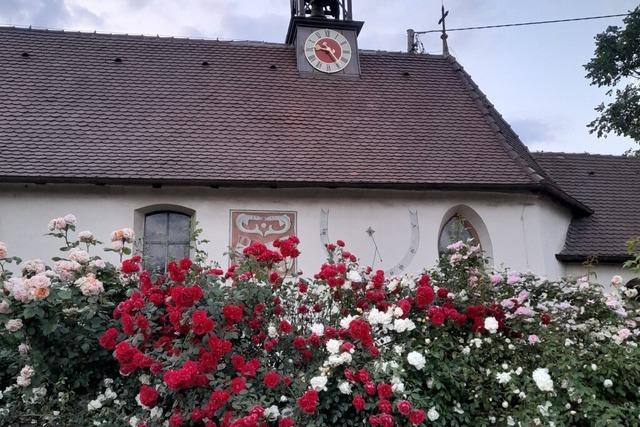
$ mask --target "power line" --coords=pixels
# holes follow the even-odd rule
[[[493,25],[456,28],[447,28],[446,32],[457,31],[480,30],[497,28],[512,27],[525,26],[546,24],[570,22],[592,20],[627,16],[631,13],[626,13],[622,14],[604,15],[586,17],[565,19],[541,21],[534,21],[530,22],[516,23]],[[442,32],[441,28],[432,30],[422,31],[416,31],[415,34],[425,34]]]

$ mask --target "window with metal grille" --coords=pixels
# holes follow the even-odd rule
[[[149,213],[145,215],[144,228],[144,244],[143,248],[145,268],[149,270],[165,272],[167,263],[173,260],[178,260],[189,256],[190,244],[190,223],[191,217],[183,213],[167,211]]]

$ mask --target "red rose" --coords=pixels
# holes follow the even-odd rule
[[[204,411],[198,408],[194,408],[190,415],[190,419],[195,422],[198,422],[202,420],[205,416]]]
[[[284,417],[280,419],[278,423],[278,427],[293,427],[294,425],[294,421],[292,418],[288,417]]]
[[[337,246],[343,247],[345,246],[345,242],[342,240],[337,240],[336,243]]]
[[[368,383],[364,384],[364,389],[367,394],[372,396],[376,394],[376,387],[374,383],[372,382],[366,382]]]
[[[438,297],[441,298],[447,298],[449,293],[448,289],[444,288],[439,288],[437,292]]]
[[[180,259],[179,266],[182,270],[186,270],[190,269],[193,264],[193,263],[189,258],[185,258],[181,260]]]
[[[121,267],[121,271],[126,274],[132,274],[140,271],[140,268],[139,263],[141,262],[142,258],[139,256],[135,256],[131,258],[123,261]]]
[[[423,410],[414,410],[410,412],[409,416],[409,420],[412,425],[418,425],[424,422],[425,418],[425,414]]]
[[[256,373],[260,366],[260,360],[256,358],[254,358],[250,360],[243,366],[242,370],[242,374],[248,377],[255,377]]]
[[[354,339],[360,340],[365,347],[370,346],[373,342],[370,325],[366,321],[359,319],[355,319],[350,322],[349,327],[349,331],[351,335]]]
[[[379,425],[382,427],[393,427],[395,423],[394,422],[394,418],[390,415],[388,413],[384,413],[384,414],[379,415],[378,419],[379,421]]]
[[[206,311],[202,310],[195,310],[192,316],[192,328],[193,332],[197,335],[204,335],[213,330],[214,326],[214,321],[208,317]]]
[[[224,274],[224,271],[220,268],[211,268],[208,273],[208,274],[218,276],[220,276]]]
[[[142,385],[139,391],[139,399],[141,403],[145,406],[149,408],[153,408],[156,404],[159,396],[157,390],[153,387],[146,385]]]
[[[234,305],[225,305],[223,308],[223,315],[229,324],[239,323],[242,319],[243,313],[243,307],[239,305],[238,306]]]
[[[393,393],[392,386],[389,384],[384,383],[380,383],[377,387],[378,397],[381,399],[388,399],[392,397]]]
[[[246,382],[244,378],[242,377],[237,377],[233,379],[232,379],[230,383],[232,392],[237,393],[241,392],[242,391],[246,388]]]
[[[169,427],[180,427],[182,426],[184,422],[180,413],[174,413],[169,419]]]
[[[551,321],[551,316],[547,313],[545,313],[541,315],[541,321],[543,325],[549,325]]]
[[[420,308],[424,308],[432,303],[435,299],[435,295],[432,287],[428,285],[419,286],[416,291],[416,305]]]
[[[123,313],[121,318],[120,320],[123,331],[126,335],[134,335],[135,331],[135,328],[134,321],[133,317],[127,313]]]
[[[310,414],[316,411],[318,400],[318,392],[314,390],[307,390],[297,401],[298,405],[304,413]]]
[[[99,339],[99,343],[104,349],[111,350],[115,349],[117,342],[118,330],[113,327],[103,333]]]
[[[429,286],[431,282],[430,281],[430,276],[423,274],[420,278],[418,282],[418,285],[421,286]]]
[[[381,399],[378,403],[378,409],[381,413],[385,413],[387,414],[391,412],[392,412],[392,403],[385,399]]]
[[[356,394],[353,399],[352,403],[354,407],[358,412],[363,410],[365,406],[365,401],[361,394]]]
[[[429,318],[432,324],[436,326],[441,326],[444,324],[445,318],[445,314],[443,310],[439,307],[433,306],[429,308],[428,313]]]
[[[360,370],[359,370],[356,375],[358,381],[362,382],[363,383],[368,383],[370,380],[370,376],[368,372],[364,368]]]
[[[401,308],[403,312],[403,318],[407,316],[411,310],[411,302],[407,299],[403,299],[399,301],[398,300],[397,306]]]
[[[293,329],[291,325],[288,321],[284,320],[282,320],[279,325],[279,329],[284,333],[290,333],[292,330]]]
[[[277,284],[280,279],[280,276],[278,272],[274,270],[269,275],[269,282],[273,284]]]
[[[412,408],[411,403],[405,400],[401,400],[396,403],[397,409],[399,413],[405,416],[409,416],[411,412]]]
[[[277,372],[273,371],[270,371],[263,376],[263,382],[266,387],[272,389],[276,387],[279,384],[280,380],[280,376]]]

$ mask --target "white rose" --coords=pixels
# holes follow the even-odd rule
[[[344,382],[340,382],[338,386],[339,391],[343,394],[351,394],[352,392],[351,384],[349,382],[343,381]]]
[[[416,328],[415,324],[412,320],[408,319],[395,319],[394,324],[394,328],[396,332],[401,333],[407,331],[411,331],[415,329]]]
[[[605,379],[603,383],[603,386],[606,388],[610,388],[614,385],[613,384],[612,380],[608,379]]]
[[[25,343],[21,343],[18,347],[19,354],[23,356],[27,355],[30,349],[30,347],[29,345]]]
[[[340,352],[340,348],[342,344],[342,341],[334,339],[330,339],[326,344],[327,351],[332,354],[337,354]]]
[[[272,405],[264,410],[264,414],[263,414],[266,419],[270,421],[276,421],[278,418],[280,414],[278,407],[276,405]]]
[[[30,366],[26,364],[21,370],[18,377],[17,378],[16,383],[18,386],[25,387],[29,386],[31,383],[31,379],[34,373],[35,373],[34,369]]]
[[[92,269],[104,269],[106,266],[106,264],[104,260],[100,259],[94,259],[96,260],[92,260],[89,265]]]
[[[354,270],[349,270],[351,271],[348,271],[346,276],[347,280],[358,283],[362,282],[362,278],[358,271]]]
[[[268,327],[268,335],[270,338],[274,338],[278,336],[278,333],[276,328],[274,328],[276,327],[272,325]]]
[[[0,259],[6,257],[8,252],[6,244],[4,242],[0,241]]]
[[[318,376],[314,377],[310,380],[310,384],[313,390],[318,391],[326,391],[327,389],[326,385],[328,380],[327,376],[321,375],[323,376]]]
[[[408,363],[415,367],[415,368],[419,370],[423,369],[426,364],[426,360],[424,356],[420,353],[415,351],[412,351],[407,355],[407,359]]]
[[[324,326],[323,324],[315,323],[317,324],[313,324],[310,331],[318,336],[323,336],[324,334]]]
[[[3,301],[0,301],[0,314],[8,314],[12,312],[9,302],[5,300],[1,300]]]
[[[75,225],[77,221],[77,218],[72,214],[68,214],[63,217],[64,222],[68,225]]]
[[[434,421],[435,421],[439,418],[439,414],[435,407],[432,407],[428,410],[427,415],[428,419],[433,422]]]
[[[93,274],[88,274],[86,277],[82,277],[75,281],[76,286],[80,288],[81,293],[86,296],[95,296],[100,294],[105,291],[102,282],[97,279]]]
[[[493,317],[486,317],[484,321],[484,327],[486,330],[492,334],[495,334],[498,330],[499,325],[497,320]]]
[[[499,384],[505,384],[511,381],[511,374],[508,372],[501,372],[496,374],[496,378]]]
[[[615,286],[617,286],[621,285],[623,280],[621,276],[619,275],[614,275],[611,280],[611,284]]]
[[[353,320],[357,317],[353,316],[350,315],[340,320],[340,326],[344,329],[348,329],[350,324],[352,320]]]
[[[70,251],[68,258],[73,261],[83,264],[88,262],[90,258],[89,254],[85,251],[77,248]]]
[[[547,368],[538,368],[532,373],[532,377],[538,388],[542,391],[553,391],[553,381],[550,376]]]
[[[23,327],[23,323],[21,319],[11,319],[6,322],[5,327],[9,332],[15,332],[19,330]]]
[[[95,241],[95,237],[92,232],[88,231],[82,231],[78,233],[78,237],[79,241],[86,243],[91,243]]]
[[[110,248],[115,251],[119,251],[123,249],[124,245],[122,241],[120,240],[115,240],[117,241],[112,241],[110,245]]]

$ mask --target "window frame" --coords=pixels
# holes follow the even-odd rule
[[[447,251],[446,247],[442,248],[441,247],[442,236],[449,224],[452,220],[457,219],[461,223],[464,228],[471,236],[475,244],[479,245],[481,252],[483,249],[482,242],[476,229],[471,222],[467,219],[461,214],[457,212],[449,216],[442,226],[438,235],[438,252],[441,254],[446,253]]]
[[[160,246],[164,246],[164,268],[158,268],[153,270],[157,271],[166,272],[167,265],[170,261],[169,254],[169,250],[171,246],[177,246],[186,247],[187,251],[186,257],[190,254],[190,238],[191,222],[194,216],[188,213],[170,209],[161,209],[159,210],[154,210],[144,213],[142,217],[142,250],[145,269],[150,269],[146,255],[147,251],[148,245]],[[166,215],[165,239],[161,240],[147,238],[147,221],[149,217],[158,215]],[[176,240],[174,241],[170,239],[171,232],[171,215],[175,215],[187,218],[189,223],[188,233],[185,240]]]

